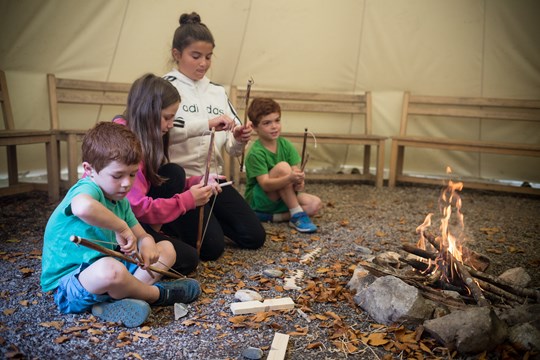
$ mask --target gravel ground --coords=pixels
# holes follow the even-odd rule
[[[321,197],[325,206],[323,213],[315,219],[321,230],[313,235],[297,234],[284,224],[265,224],[268,234],[265,246],[257,251],[242,250],[229,243],[224,255],[217,261],[202,264],[193,276],[201,282],[204,292],[200,299],[189,306],[188,315],[176,321],[172,307],[154,308],[149,320],[139,328],[129,329],[111,324],[100,323],[89,314],[63,315],[57,311],[50,293],[43,293],[40,288],[42,234],[49,215],[57,204],[48,204],[45,194],[39,192],[0,198],[0,294],[2,305],[0,316],[0,353],[6,358],[47,359],[239,359],[244,349],[254,347],[262,349],[266,358],[275,332],[291,334],[285,359],[325,359],[460,358],[425,336],[404,347],[397,341],[414,330],[378,325],[352,302],[352,295],[346,287],[354,268],[361,258],[360,247],[367,247],[376,254],[389,250],[398,251],[401,242],[416,242],[415,230],[429,211],[437,214],[440,188],[427,186],[403,186],[393,189],[377,189],[370,185],[316,183],[307,185],[307,190]],[[497,275],[510,268],[521,266],[527,269],[533,279],[530,287],[540,287],[540,255],[536,249],[540,232],[540,198],[464,189],[461,194],[469,247],[491,258],[491,265],[486,272]],[[290,296],[297,304],[294,310],[262,313],[258,315],[233,316],[229,307],[236,291],[241,288],[256,290],[265,298]],[[303,290],[283,290],[284,278],[268,278],[262,275],[264,269],[280,269],[286,277],[301,269],[305,274],[297,283]],[[525,355],[506,345],[482,356],[493,359],[521,358]],[[310,263],[299,262],[303,255],[313,254]]]

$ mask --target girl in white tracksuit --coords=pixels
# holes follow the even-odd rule
[[[210,137],[210,129],[215,128],[215,144],[211,171],[215,172],[215,161],[219,163],[218,173],[222,171],[223,160],[221,156],[222,147],[232,156],[240,156],[251,135],[251,123],[247,127],[242,125],[230,103],[223,87],[212,83],[205,75],[210,67],[215,44],[210,30],[202,23],[198,14],[181,14],[180,25],[175,32],[172,45],[172,54],[177,67],[163,77],[177,88],[181,97],[181,103],[174,122],[174,127],[170,131],[170,144],[169,153],[171,162],[177,163],[183,167],[187,176],[201,175],[205,173]],[[210,213],[209,223],[201,249],[200,256],[201,260],[215,260],[224,252],[224,237],[229,238],[242,248],[257,249],[263,245],[266,237],[264,229],[253,211],[233,186],[226,186],[216,198],[212,209],[213,198],[205,207],[205,224]],[[185,242],[195,246],[198,229],[198,210],[192,210],[170,223],[164,225],[164,231],[178,235]]]

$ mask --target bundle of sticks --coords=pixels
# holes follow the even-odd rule
[[[458,261],[454,257],[447,249],[442,249],[436,238],[429,234],[424,233],[425,238],[433,245],[433,250],[424,250],[412,244],[403,244],[402,249],[408,253],[415,255],[420,258],[400,257],[400,261],[409,265],[416,271],[412,272],[399,271],[391,267],[384,266],[371,262],[363,261],[359,263],[373,275],[378,277],[385,276],[396,276],[406,283],[419,289],[426,298],[455,308],[462,308],[475,303],[480,306],[487,306],[496,304],[500,306],[513,306],[517,304],[532,303],[540,303],[540,290],[517,286],[497,277],[476,269]],[[461,295],[458,299],[440,290],[453,290]],[[476,265],[482,257],[477,255],[473,261]]]
[[[403,244],[401,249],[422,259],[403,258],[402,261],[408,264],[420,272],[426,274],[424,283],[437,288],[457,291],[466,298],[472,297],[479,306],[489,306],[490,302],[501,304],[521,304],[529,302],[540,302],[540,291],[513,285],[504,280],[467,265],[467,261],[460,262],[445,248],[441,245],[437,238],[428,233],[422,233],[432,246],[432,250],[423,250],[412,244]],[[481,257],[469,257],[473,263],[478,264]]]

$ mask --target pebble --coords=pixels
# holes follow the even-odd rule
[[[258,301],[262,301],[262,299],[263,299],[261,295],[255,291],[247,289],[241,289],[236,292],[234,296],[236,299],[242,302],[249,301],[254,301],[254,300]]]
[[[188,313],[188,308],[186,304],[180,303],[175,303],[174,306],[174,310],[175,320],[177,320],[187,315]]]
[[[357,245],[355,248],[357,252],[361,253],[362,254],[370,255],[372,254],[372,250],[368,248],[363,246]]]
[[[257,359],[262,359],[263,353],[263,352],[261,349],[253,347],[247,347],[242,353],[243,357],[248,359],[259,360]]]
[[[273,278],[278,278],[283,276],[283,272],[279,270],[275,269],[266,269],[263,271],[263,275]]]

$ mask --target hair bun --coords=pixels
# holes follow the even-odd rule
[[[192,14],[185,13],[181,15],[179,21],[180,25],[191,24],[196,24],[201,23],[201,19],[199,15],[195,12],[190,13]]]

